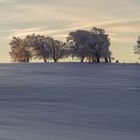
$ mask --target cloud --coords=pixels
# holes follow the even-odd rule
[[[23,37],[29,34],[34,34],[32,33],[47,35],[52,36],[58,39],[65,40],[69,32],[74,31],[78,29],[85,29],[89,30],[94,26],[100,27],[101,28],[105,28],[107,32],[110,36],[112,42],[125,43],[130,43],[134,42],[134,38],[135,39],[133,36],[129,36],[126,34],[130,33],[132,34],[138,31],[139,27],[139,21],[133,21],[126,19],[120,19],[118,20],[102,21],[94,22],[94,24],[91,22],[80,23],[78,22],[74,24],[71,24],[60,27],[58,26],[53,29],[52,27],[46,26],[39,26],[32,28],[33,27],[27,28],[17,29],[13,29],[9,32],[11,32],[10,36],[9,36],[5,38],[10,39],[14,36],[18,36]]]
[[[140,11],[139,13],[140,1],[138,0],[96,0],[76,0],[78,1],[72,0],[69,1],[65,0],[7,0],[0,0],[0,6],[1,10],[0,15],[1,22],[0,23],[0,42],[4,42],[8,44],[9,40],[14,36],[25,36],[28,34],[36,33],[37,34],[46,34],[54,37],[58,39],[64,40],[70,31],[74,31],[78,29],[85,29],[89,30],[91,27],[95,26],[100,28],[104,28],[111,38],[112,46],[115,44],[121,44],[122,47],[130,45],[132,46],[133,42],[137,39],[138,34],[140,31]],[[7,49],[6,47],[3,49]]]
[[[11,1],[9,0],[0,0],[0,3],[9,3]]]

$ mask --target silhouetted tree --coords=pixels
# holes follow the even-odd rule
[[[100,63],[100,59],[103,58],[105,59],[105,62],[111,62],[111,57],[110,59],[111,54],[110,50],[109,52],[110,41],[107,34],[106,34],[104,29],[92,28],[91,31],[82,30],[78,30],[74,32],[70,32],[68,37],[67,40],[68,43],[70,48],[72,57],[77,57],[81,59],[81,62],[83,62],[85,58],[89,60],[89,62],[95,62]]]
[[[12,41],[9,43],[11,47],[11,51],[9,53],[11,57],[13,62],[18,62],[29,63],[30,59],[32,58],[31,55],[29,48],[26,46],[26,42],[25,39],[22,39],[18,37],[13,37]]]
[[[137,45],[135,46],[134,47],[135,54],[140,54],[140,36],[139,36],[137,41]]]
[[[54,60],[54,62],[57,62],[59,59],[64,58],[68,56],[68,53],[67,44],[61,41],[57,40],[52,40],[52,41],[49,46],[48,48],[49,52],[49,58]]]
[[[68,56],[68,51],[67,44],[61,41],[57,40],[55,40],[51,37],[42,35],[38,35],[32,34],[33,35],[28,35],[23,39],[22,39],[18,37],[13,37],[13,40],[10,42],[11,50],[10,54],[14,62],[29,62],[29,61],[31,57],[37,59],[43,59],[45,63],[48,60],[54,60],[54,62],[56,62],[60,59]]]
[[[92,52],[90,51],[89,50],[89,46],[87,45],[88,43],[90,34],[89,31],[82,30],[78,30],[74,32],[70,32],[68,39],[67,37],[67,42],[69,46],[70,50],[70,53],[72,57],[76,57],[80,58],[81,62],[83,62],[85,58],[89,56],[91,54],[88,54]]]
[[[109,49],[110,44],[110,40],[108,36],[108,34],[106,34],[104,29],[100,28],[97,28],[95,27],[91,29],[91,33],[93,38],[95,38],[95,48],[94,46],[95,52],[95,56],[98,63],[100,62],[100,58],[104,58],[106,63],[111,62],[111,53]]]
[[[37,35],[33,34],[31,35],[27,35],[25,39],[27,43],[29,48],[31,48],[31,51],[33,58],[38,59],[36,58],[41,59],[43,59],[45,63],[46,61],[47,63],[47,59],[49,59],[49,52],[48,47],[50,46],[53,39],[50,37],[46,37],[43,35]]]
[[[56,40],[51,37],[43,35],[35,35],[37,34],[27,35],[25,38],[13,37],[12,41],[10,42],[11,50],[10,54],[14,62],[29,62],[31,58],[38,59],[43,59],[45,63],[49,60],[53,60],[54,62],[58,62],[58,60],[69,56],[75,57],[79,58],[83,63],[85,59],[89,61],[90,62],[95,62],[100,63],[100,60],[103,59],[107,62],[111,62],[111,52],[109,51],[110,41],[108,35],[106,34],[104,29],[94,28],[93,27],[90,31],[82,30],[78,30],[74,32],[70,32],[68,37],[67,39],[67,43],[61,42],[63,41]]]

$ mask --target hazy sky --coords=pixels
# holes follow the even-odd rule
[[[12,36],[22,36],[33,33],[38,33],[50,35],[58,39],[64,40],[68,33],[77,29],[89,29],[93,26],[100,27],[104,28],[110,36],[112,45],[111,44],[111,49],[115,58],[122,61],[135,62],[139,56],[134,55],[133,48],[137,39],[138,35],[140,35],[140,0],[0,0],[0,48],[0,62],[10,62],[9,54],[10,48],[8,44]]]

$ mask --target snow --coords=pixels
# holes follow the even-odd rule
[[[0,140],[140,140],[140,65],[103,64],[97,65],[99,64],[61,63],[50,63],[46,64],[1,64],[0,67]]]

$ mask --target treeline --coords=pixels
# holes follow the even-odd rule
[[[91,31],[83,30],[79,30],[72,32],[71,31],[66,39],[66,43],[59,40],[55,40],[55,39],[49,36],[32,34],[33,35],[27,35],[27,36],[23,38],[17,37],[13,37],[13,38],[9,44],[10,44],[11,49],[10,53],[9,53],[13,62],[25,63],[29,63],[32,59],[39,59],[44,61],[45,62],[52,60],[55,62],[57,62],[61,59],[70,57],[74,58],[78,58],[81,62],[87,61],[91,62],[100,63],[103,59],[105,63],[111,62],[111,53],[109,49],[110,45],[110,40],[108,34],[106,34],[104,29],[100,29],[95,27],[90,30]]]

